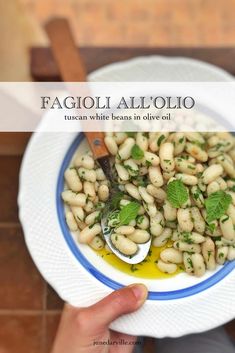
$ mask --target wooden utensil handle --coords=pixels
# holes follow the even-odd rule
[[[85,132],[85,135],[88,141],[90,147],[92,151],[95,158],[97,159],[108,156],[109,154],[109,153],[106,146],[104,142],[104,136],[103,132]]]
[[[70,82],[87,82],[87,77],[86,70],[81,58],[80,53],[77,49],[69,24],[67,20],[63,18],[55,18],[48,22],[45,27],[46,31],[51,42],[52,51],[62,77],[63,81]],[[104,142],[104,134],[101,132],[84,132],[95,158],[101,158],[109,155],[109,154]]]

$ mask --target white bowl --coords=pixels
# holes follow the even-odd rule
[[[106,263],[87,246],[78,244],[68,230],[64,220],[64,210],[60,195],[63,188],[63,173],[78,145],[80,150],[86,148],[86,141],[82,139],[82,134],[70,133],[38,133],[34,134],[27,148],[21,169],[19,201],[20,217],[29,251],[42,274],[63,299],[74,305],[83,306],[92,304],[115,289],[127,284],[136,282],[136,278],[121,272]],[[209,272],[202,278],[195,278],[182,273],[170,279],[158,280],[141,280],[150,290],[149,297],[145,305],[139,311],[116,320],[111,327],[116,330],[130,334],[160,337],[170,336],[175,337],[190,333],[208,330],[234,318],[235,309],[232,300],[235,294],[235,263],[231,262],[213,272]],[[231,76],[218,68],[194,60],[157,57],[146,57],[111,65],[90,75],[92,81],[224,81],[232,80]],[[49,116],[45,116],[43,125]]]

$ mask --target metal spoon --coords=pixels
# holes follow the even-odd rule
[[[66,82],[85,82],[87,78],[86,71],[80,55],[78,51],[68,23],[69,22],[64,19],[57,18],[50,21],[45,27],[46,31],[51,42],[51,48],[62,79]],[[93,153],[111,184],[111,193],[110,200],[117,190],[117,188],[113,180],[112,172],[109,160],[109,153],[104,143],[103,134],[102,132],[85,132],[85,135]],[[112,233],[112,229],[108,225],[107,219],[108,215],[110,202],[108,201],[104,211],[102,214],[101,225],[104,239],[114,254],[122,260],[130,264],[136,264],[144,260],[148,254],[151,244],[151,240],[143,244],[139,244],[137,253],[132,256],[125,256],[116,249],[112,243],[110,237]]]

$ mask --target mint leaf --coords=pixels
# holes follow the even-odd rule
[[[209,195],[209,196],[205,201],[205,205],[207,213],[207,221],[208,223],[212,222],[212,221],[220,218],[227,210],[229,206],[232,201],[232,197],[228,194],[222,190],[219,190]]]
[[[181,180],[174,180],[168,184],[167,187],[167,198],[171,205],[176,208],[180,208],[188,199],[188,194],[187,189]]]
[[[131,155],[133,159],[138,160],[142,159],[144,156],[144,151],[136,144],[132,147],[131,151]]]
[[[119,214],[119,218],[120,222],[119,226],[122,225],[127,225],[133,220],[137,217],[140,206],[140,204],[136,202],[130,202],[130,203],[123,207],[120,212]]]

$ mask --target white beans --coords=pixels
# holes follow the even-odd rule
[[[161,143],[159,154],[161,167],[164,171],[168,172],[173,170],[175,168],[174,153],[174,145],[171,143],[163,143],[162,145]]]
[[[133,255],[137,252],[138,248],[136,244],[132,241],[124,236],[124,235],[113,233],[111,236],[111,240],[113,244],[122,254],[127,255]]]
[[[148,204],[152,204],[154,203],[154,199],[153,196],[150,195],[147,191],[145,187],[139,186],[138,189],[140,195],[143,200]]]
[[[161,271],[165,273],[171,274],[177,271],[177,265],[172,263],[166,263],[161,260],[158,260],[157,265],[157,266],[159,269]]]
[[[232,219],[227,215],[225,215],[220,218],[220,227],[224,238],[231,240],[235,239],[235,231],[234,231]]]
[[[75,168],[70,168],[65,171],[64,177],[69,188],[70,189],[75,192],[80,192],[82,189],[82,184],[77,172]]]
[[[125,160],[129,158],[130,158],[131,154],[132,147],[135,145],[135,140],[132,138],[127,138],[124,142],[120,147],[118,153],[121,160]]]
[[[72,206],[79,206],[84,207],[86,203],[86,195],[82,193],[74,193],[74,192],[70,190],[67,190],[62,192],[62,198],[64,201],[66,203]]]
[[[112,137],[106,136],[104,139],[105,144],[107,148],[110,153],[110,154],[115,156],[118,152],[118,147],[116,142],[114,138]]]
[[[183,231],[187,232],[191,232],[193,229],[194,225],[191,218],[191,213],[189,208],[185,208],[187,209],[178,209],[177,216],[178,221],[179,225]]]
[[[100,224],[96,223],[96,224],[85,227],[80,233],[78,237],[79,241],[79,242],[84,243],[90,243],[95,236],[101,233],[101,228]]]
[[[194,272],[195,276],[200,277],[204,275],[206,268],[205,270],[205,265],[203,257],[201,254],[196,253],[191,255],[193,256],[191,257],[193,265]]]
[[[109,189],[107,185],[101,185],[100,187],[99,185],[98,191],[98,195],[100,200],[103,201],[107,201],[109,197]]]
[[[94,183],[96,180],[96,172],[93,170],[91,170],[81,167],[78,169],[79,178],[80,176],[81,180],[84,180],[89,181]]]
[[[111,240],[115,248],[124,255],[131,256],[137,253],[140,247],[152,237],[152,242],[151,246],[159,248],[159,255],[154,259],[160,271],[170,274],[175,274],[179,264],[183,264],[186,272],[191,275],[202,276],[206,269],[212,271],[218,266],[235,259],[235,190],[235,138],[229,133],[220,132],[210,133],[188,131],[184,132],[106,132],[104,140],[105,144],[111,156],[110,162],[113,173],[113,180],[120,191],[113,195],[112,185],[89,150],[82,155],[77,150],[64,174],[65,188],[61,195],[65,205],[65,220],[71,232],[75,232],[78,241],[87,245],[96,251],[107,247],[102,237],[101,220],[103,209],[108,210],[107,218],[107,225],[112,228]],[[209,205],[208,198],[215,192],[225,193],[231,196],[232,201],[219,218],[216,211],[212,222],[208,223],[208,212]],[[177,207],[173,201],[173,192],[167,185],[174,180],[180,181],[187,192],[187,199]],[[187,126],[184,114],[179,114],[178,118],[180,124]],[[138,203],[138,210],[131,210],[131,206],[125,209],[131,203]],[[147,262],[154,261],[150,251]],[[102,254],[102,259],[106,259],[106,253]],[[152,123],[148,122],[149,128]],[[112,252],[111,248],[106,250]],[[127,221],[126,216],[130,217]]]
[[[183,256],[182,252],[173,248],[168,248],[164,250],[163,250],[160,255],[161,260],[167,263],[170,263],[179,264],[183,262]]]
[[[157,167],[149,167],[149,178],[151,182],[154,186],[158,188],[162,186],[164,183],[163,177],[161,172],[160,167],[156,166]]]
[[[68,226],[71,231],[76,231],[78,228],[78,226],[75,220],[74,216],[72,212],[67,212],[66,215],[66,221]]]
[[[150,238],[150,234],[145,230],[140,229],[136,229],[132,234],[128,235],[128,238],[138,244],[144,243],[148,241]]]
[[[139,193],[138,188],[134,185],[130,183],[129,183],[125,185],[125,188],[128,194],[134,198],[138,200],[141,200],[141,197]]]
[[[209,166],[203,173],[202,178],[202,179],[205,184],[209,184],[210,183],[216,179],[221,175],[223,174],[223,169],[221,165],[217,164]]]

